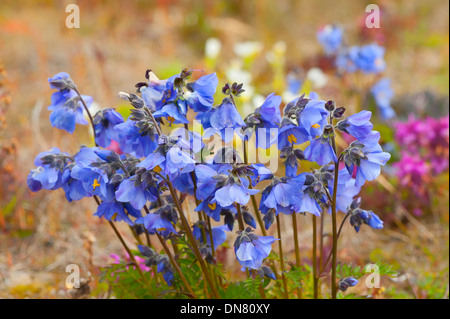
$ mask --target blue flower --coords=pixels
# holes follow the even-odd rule
[[[95,132],[95,140],[97,145],[105,148],[111,145],[111,140],[118,141],[117,132],[118,131],[114,129],[115,125],[119,124],[124,122],[122,116],[112,108],[108,108],[99,111],[94,117],[93,120]]]
[[[234,244],[235,253],[237,258],[243,269],[247,268],[254,269],[259,269],[262,265],[263,260],[270,254],[271,250],[271,246],[277,239],[271,236],[258,236],[252,233],[251,229],[247,228],[246,230],[240,232]]]
[[[297,213],[302,213],[307,212],[315,215],[320,217],[322,211],[318,201],[324,202],[325,196],[322,191],[323,186],[321,182],[317,180],[313,174],[309,173],[302,173],[295,177],[291,179],[292,182],[296,183],[297,187],[296,188],[297,192],[294,198],[294,203],[291,208]]]
[[[287,91],[292,94],[297,95],[302,87],[303,85],[303,81],[299,70],[298,69],[288,73],[286,78],[287,86]]]
[[[259,192],[260,191],[249,188],[249,179],[240,176],[247,174],[252,174],[252,169],[256,169],[251,166],[244,166],[240,167],[241,171],[232,172],[232,165],[216,164],[217,170],[212,165],[205,165],[201,164],[196,167],[197,185],[197,198],[203,200],[212,197],[210,201],[211,206],[216,203],[223,208],[227,208],[236,203],[243,205],[247,204],[251,196]],[[205,204],[201,206],[205,209]],[[213,210],[216,211],[215,205]],[[213,215],[217,216],[217,212]]]
[[[245,180],[230,178],[224,186],[218,189],[215,193],[212,203],[216,202],[222,207],[226,207],[231,206],[234,202],[242,205],[246,205],[250,199],[250,196],[258,193],[260,190],[250,189],[248,187],[248,181],[244,179]]]
[[[120,184],[115,193],[116,201],[128,203],[129,202],[132,207],[140,211],[148,201],[153,202],[157,200],[158,196],[158,190],[146,180],[141,180],[137,174],[123,180]]]
[[[212,232],[213,242],[215,250],[226,241],[227,237],[228,226],[226,225],[221,225],[223,226],[212,227]],[[206,239],[208,245],[211,246],[211,243],[209,231],[208,227],[203,226],[199,226],[197,222],[193,227],[193,234],[196,240],[197,240],[204,244],[202,234],[201,227],[205,227],[205,231]]]
[[[332,54],[336,52],[340,47],[342,43],[343,33],[342,29],[335,25],[327,25],[317,31],[317,38],[327,54]]]
[[[205,214],[212,218],[216,221],[220,221],[220,215],[221,217],[223,211],[229,211],[233,213],[234,214],[238,213],[237,212],[236,208],[232,205],[231,205],[224,207],[221,206],[215,202],[212,202],[214,197],[215,196],[210,196],[205,199],[201,201],[199,205],[195,208],[195,211],[201,211],[205,212]]]
[[[212,73],[201,77],[199,79],[188,86],[192,91],[187,100],[188,106],[192,108],[194,112],[205,112],[210,111],[214,103],[214,95],[216,91],[218,83],[218,79],[216,73]]]
[[[171,233],[178,234],[174,226],[177,221],[177,213],[172,205],[167,205],[160,208],[153,213],[147,214],[147,215],[136,220],[136,224],[143,224],[150,234],[154,234],[157,232],[163,236],[167,236]]]
[[[381,113],[382,118],[386,120],[390,119],[396,116],[395,112],[391,106],[390,102],[394,95],[394,93],[390,85],[391,83],[390,79],[386,78],[383,78],[376,83],[371,89],[371,92],[375,100],[377,106]]]
[[[212,165],[199,164],[195,168],[195,170],[197,185],[196,195],[199,200],[204,200],[214,193],[218,180],[215,176],[219,175],[218,171],[214,169]]]
[[[187,110],[187,106],[186,101],[181,99],[177,99],[176,101],[166,104],[160,110],[153,113],[153,116],[156,118],[164,117],[168,120],[170,124],[189,124],[189,120],[186,118]]]
[[[308,135],[306,131],[301,127],[287,121],[283,121],[282,125],[278,133],[278,149],[281,150],[284,148],[294,145],[302,144],[308,141]],[[273,142],[275,140],[272,140],[272,144]]]
[[[138,245],[138,249],[145,258],[146,256],[145,266],[149,267],[157,265],[157,273],[162,273],[164,279],[170,287],[174,278],[173,269],[168,256],[156,253],[153,249],[142,245]]]
[[[338,289],[345,292],[350,286],[355,286],[358,282],[358,280],[352,277],[342,278],[338,283]]]
[[[84,186],[82,181],[75,179],[71,177],[71,170],[74,165],[69,165],[67,169],[63,172],[62,179],[62,187],[65,192],[66,199],[70,202],[79,200],[85,197],[93,196],[85,190]]]
[[[312,140],[309,146],[305,149],[304,154],[305,158],[322,166],[330,163],[331,162],[338,162],[337,156],[334,151],[331,140],[333,132],[332,128],[329,124],[325,129],[321,137]]]
[[[113,128],[117,133],[117,141],[121,150],[125,153],[130,154],[138,158],[146,156],[152,153],[156,149],[158,145],[157,140],[157,135],[152,141],[152,137],[147,134],[143,136],[141,132],[140,133],[140,128],[136,126],[136,122],[131,120],[132,119],[128,119],[123,123],[118,124]]]
[[[375,43],[366,45],[359,48],[357,55],[353,60],[358,69],[365,73],[378,73],[384,71],[385,67],[385,63],[384,58],[385,49]]]
[[[384,59],[385,49],[375,43],[367,45],[361,47],[357,46],[350,47],[347,52],[340,53],[336,60],[336,66],[342,70],[350,73],[354,72],[358,70],[368,74],[373,73],[377,74],[384,71],[386,65]]]
[[[271,185],[270,185],[263,190],[261,199],[260,204],[260,209],[263,214],[266,214],[270,209],[274,209],[276,216],[280,211],[284,214],[293,214],[292,206],[296,203],[295,202],[298,190],[296,188],[298,185],[290,179],[284,179],[274,178]]]
[[[124,221],[130,226],[134,225],[133,221],[129,218],[128,214],[134,217],[140,217],[141,215],[139,211],[134,209],[128,204],[121,203],[114,201],[110,202],[103,202],[97,207],[97,211],[94,215],[100,218],[104,217],[106,219],[110,221],[114,221],[118,222],[120,221]]]
[[[142,162],[137,165],[137,167],[142,167],[148,170],[152,170],[159,166],[162,173],[166,175],[171,179],[176,178],[179,174],[192,172],[195,168],[195,160],[186,152],[180,147],[180,145],[185,148],[191,144],[178,136],[174,138],[163,136],[159,138],[159,145],[157,149],[146,157]]]
[[[283,164],[285,165],[285,175],[288,177],[295,177],[297,174],[299,163],[299,161],[304,160],[305,158],[303,151],[300,149],[296,149],[295,150],[293,146],[289,146],[284,148],[281,150],[280,158],[281,158],[285,159]]]
[[[198,115],[197,118],[201,120],[202,125],[205,130],[205,137],[211,136],[216,133],[220,134],[221,138],[227,143],[233,139],[234,133],[237,129],[242,128],[245,124],[240,114],[233,103],[227,96],[218,107],[213,107],[210,111]]]
[[[243,206],[242,209],[242,214],[243,220],[245,223],[246,224],[252,227],[252,228],[256,228],[256,221],[249,211],[248,212],[248,208],[245,206]]]
[[[270,179],[274,176],[273,172],[263,164],[256,163],[258,164],[251,164],[249,168],[249,170],[253,173],[248,177],[250,177],[252,186],[256,186],[259,182]]]
[[[355,185],[358,187],[362,186],[367,181],[371,181],[377,178],[381,172],[381,166],[384,166],[391,156],[389,153],[383,152],[381,146],[379,145],[380,133],[373,130],[365,139],[352,142],[349,147],[344,151],[343,156],[345,164],[349,173],[352,174],[355,167],[357,168]]]
[[[355,185],[355,179],[350,175],[346,169],[340,169],[338,177],[337,195],[336,204],[337,210],[346,213],[354,199],[360,192],[361,188]],[[333,184],[330,182],[329,187],[330,194],[333,194]]]
[[[83,105],[77,93],[66,84],[58,85],[58,81],[62,81],[66,83],[70,82],[73,87],[74,85],[67,73],[62,72],[55,75],[53,78],[49,78],[49,81],[51,88],[59,89],[59,91],[53,93],[51,97],[51,104],[47,109],[53,112],[50,115],[50,121],[52,126],[66,131],[72,134],[74,132],[76,124],[88,125],[88,121],[83,117]],[[92,97],[82,95],[81,97],[87,105],[89,108],[93,101]]]
[[[259,107],[251,114],[246,117],[244,121],[246,124],[244,135],[245,134],[244,138],[249,140],[254,132],[256,137],[256,147],[266,149],[270,148],[271,142],[275,136],[274,136],[278,131],[277,129],[282,121],[279,107],[282,101],[281,97],[271,93],[266,98],[263,104]]]
[[[186,193],[192,195],[194,194],[194,185],[191,174],[189,173],[184,173],[180,174],[172,180],[172,183],[175,189],[182,193]]]
[[[188,151],[192,151],[193,154],[195,154],[201,151],[201,150],[205,145],[202,140],[202,135],[197,132],[193,132],[188,130],[183,127],[181,127],[171,132],[171,137],[174,138],[178,137],[179,143],[183,150]]]
[[[281,96],[275,95],[275,93],[272,93],[267,96],[265,100],[261,106],[255,110],[255,113],[259,115],[262,120],[268,125],[264,127],[277,127],[281,122],[281,116],[280,105],[282,100]]]
[[[84,147],[74,156],[75,164],[72,169],[70,174],[71,178],[81,181],[87,194],[99,196],[102,200],[110,202],[114,197],[114,186],[109,184],[109,178],[108,173],[104,171],[101,167],[93,165],[93,163],[100,163],[107,164],[106,157],[111,154],[111,151],[101,149],[96,147],[90,148]]]
[[[34,162],[36,169],[31,170],[27,178],[27,185],[31,191],[36,192],[43,188],[47,190],[54,190],[60,188],[62,185],[62,175],[67,166],[72,160],[69,154],[60,152],[59,148],[53,148],[49,151],[43,152],[37,155]]]
[[[145,105],[153,112],[161,109],[164,103],[162,101],[164,95],[166,100],[172,101],[176,98],[177,94],[176,90],[167,91],[167,88],[173,88],[173,82],[177,75],[175,75],[165,80],[159,80],[153,72],[147,72],[146,76],[149,81],[146,85],[141,86],[139,89],[140,93]]]
[[[157,273],[162,273],[164,279],[168,285],[168,286],[172,286],[172,281],[174,278],[173,270],[169,260],[167,256],[164,257],[167,257],[163,259],[158,263],[157,268]]]
[[[371,228],[376,229],[382,229],[383,227],[383,222],[376,214],[371,211],[362,210],[360,209],[356,209],[355,211],[351,212],[350,222],[353,227],[355,228],[356,232],[359,232],[360,227],[362,223],[369,225]]]
[[[274,272],[267,266],[263,265],[262,267],[257,270],[257,274],[261,277],[263,278],[265,277],[269,278],[273,280],[276,280],[276,277]]]
[[[365,138],[369,135],[373,128],[373,125],[370,120],[372,113],[369,111],[364,110],[360,112],[352,115],[341,121],[337,125],[338,129],[360,140]]]
[[[283,148],[304,143],[311,139],[315,138],[321,135],[327,122],[327,119],[329,114],[325,107],[325,101],[319,100],[306,99],[302,96],[291,101],[284,109],[284,115],[278,135],[278,149],[282,150]],[[272,141],[273,144],[276,141]]]

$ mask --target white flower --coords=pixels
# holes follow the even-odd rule
[[[256,55],[257,54],[262,50],[263,46],[260,42],[256,41],[246,41],[248,42],[244,42],[236,43],[234,46],[234,52],[240,57],[244,58]]]
[[[205,43],[205,54],[207,58],[215,59],[220,54],[221,48],[221,41],[217,38],[208,38]]]
[[[307,79],[311,81],[313,86],[317,88],[321,88],[325,86],[326,85],[328,81],[327,77],[320,68],[311,68],[307,73]]]

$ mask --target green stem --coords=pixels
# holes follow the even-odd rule
[[[238,218],[239,229],[242,231],[244,230],[245,226],[244,227],[244,222],[241,210],[241,208],[240,204],[236,203],[237,212]]]
[[[332,233],[333,237],[332,258],[332,272],[331,283],[332,299],[337,299],[337,291],[336,274],[337,268],[336,270],[337,262],[337,224],[336,207],[337,193],[339,170],[339,161],[336,161],[334,171],[334,181],[332,203]],[[337,149],[335,140],[335,136],[333,136],[332,140],[332,146],[337,157]]]
[[[165,241],[158,232],[155,232],[158,238],[171,262],[172,266],[173,266],[180,277],[183,283],[183,284],[188,291],[191,297],[195,299],[196,299],[195,293],[179,267]]]
[[[296,214],[294,211],[292,215],[293,228],[294,238],[295,252],[296,262],[296,266],[300,268],[301,264],[301,260],[299,247],[298,232],[298,226],[297,221]],[[301,287],[298,287],[297,290],[297,294],[299,299],[303,298],[302,297],[302,291]]]
[[[281,234],[281,226],[280,222],[279,213],[276,217],[277,223],[277,230],[279,239],[278,244],[279,242],[279,250],[280,258],[281,274],[283,283],[284,291],[284,298],[289,300],[289,296],[287,282],[284,272],[285,272],[284,256],[283,252]]]
[[[219,299],[220,296],[210,276],[206,265],[197,245],[195,238],[192,233],[192,231],[182,209],[172,184],[169,180],[165,180],[167,184],[178,211],[184,228],[187,236],[192,246],[193,251],[197,258],[203,272],[205,278],[215,298]]]
[[[267,236],[267,233],[259,210],[258,207],[255,195],[251,195],[251,200],[254,211],[256,217],[262,233],[264,235],[262,236]],[[249,179],[249,189],[253,189],[250,178]]]
[[[317,224],[316,219],[318,218],[314,215],[312,215],[313,226],[313,250],[312,254],[313,272],[313,281],[314,299],[318,299],[318,283],[319,281],[317,275]]]
[[[76,87],[72,89],[77,93],[77,94],[86,112],[87,113],[90,120],[91,125],[93,130],[94,138],[95,145],[98,146],[96,140],[96,136],[95,127],[93,122],[93,118],[86,104],[77,88]]]
[[[323,273],[325,269],[329,263],[331,259],[332,255],[332,252],[330,252],[330,253],[327,258],[327,259],[323,265],[320,271],[319,272],[318,276],[320,279],[320,277]],[[346,214],[344,218],[341,223],[340,227],[337,234],[337,239],[339,239],[344,224],[346,220],[349,216],[349,214]]]
[[[109,221],[108,221],[113,230],[127,252],[134,265],[147,286],[150,292],[152,292],[153,291],[148,280],[143,273],[142,270],[139,265],[136,261],[134,256],[131,251],[126,244],[123,238],[115,226],[113,222]]]

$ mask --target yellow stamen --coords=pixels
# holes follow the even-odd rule
[[[175,120],[173,117],[169,116],[167,118],[170,124],[172,124]]]
[[[295,144],[297,142],[297,138],[292,134],[290,135],[289,135],[287,139],[288,141],[289,142],[293,144]]]
[[[317,129],[320,128],[320,125],[317,123],[311,126],[312,127]]]
[[[208,207],[212,210],[215,210],[216,208],[216,203],[211,203],[209,205],[208,203]]]
[[[118,213],[115,213],[111,218],[112,221],[115,221],[117,217]]]
[[[153,169],[154,172],[159,173],[163,170],[161,168],[159,165],[154,168]]]
[[[97,179],[95,179],[92,185],[94,191],[96,188],[96,187],[100,186],[100,185]]]
[[[163,231],[167,229],[165,228],[161,228],[157,229],[157,231]]]

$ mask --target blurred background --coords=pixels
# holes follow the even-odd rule
[[[399,276],[382,280],[382,288],[372,292],[359,285],[360,294],[373,294],[373,298],[448,298],[449,239],[448,159],[449,67],[449,2],[444,0],[414,1],[299,1],[277,0],[239,1],[235,0],[201,1],[166,0],[150,1],[52,1],[2,0],[0,6],[0,298],[71,298],[65,286],[66,266],[71,263],[80,265],[84,278],[90,278],[91,297],[102,298],[105,288],[97,284],[100,268],[114,261],[109,254],[125,255],[120,245],[103,221],[92,215],[96,207],[88,199],[72,204],[67,203],[62,191],[30,193],[25,182],[36,154],[55,146],[69,153],[77,152],[79,144],[92,145],[92,136],[88,127],[78,127],[74,136],[52,128],[48,119],[51,90],[46,79],[61,71],[69,73],[82,93],[93,97],[97,107],[115,107],[127,113],[127,106],[116,96],[119,91],[133,92],[135,83],[145,80],[145,69],[151,69],[161,79],[177,73],[184,67],[218,73],[220,86],[228,81],[243,83],[247,93],[238,101],[242,114],[249,114],[271,91],[283,96],[284,104],[300,93],[316,92],[325,100],[331,99],[353,111],[372,109],[375,129],[382,133],[384,149],[394,154],[380,178],[366,186],[362,193],[365,208],[375,211],[385,222],[385,228],[378,232],[367,228],[356,236],[352,227],[345,228],[340,244],[340,259],[360,265],[381,260],[394,266]],[[381,75],[339,74],[334,66],[333,57],[325,53],[317,38],[317,32],[327,24],[337,24],[344,32],[344,43],[350,46],[377,43],[385,48],[386,67]],[[383,78],[389,79],[393,95],[388,101],[396,116],[384,118],[371,89]],[[375,2],[381,9],[381,28],[367,29],[365,7]],[[66,28],[66,5],[76,3],[80,9],[80,28]],[[301,247],[306,263],[310,252],[309,219],[305,221]],[[238,271],[231,250],[221,258],[231,274]],[[293,259],[293,246],[288,252],[288,258]],[[286,237],[293,236],[286,224]]]

